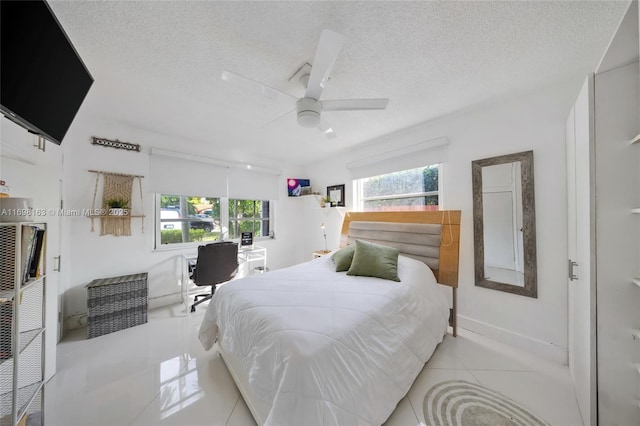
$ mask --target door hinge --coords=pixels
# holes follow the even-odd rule
[[[573,261],[570,258],[568,261],[568,277],[570,281],[574,281],[578,279],[578,277],[575,272],[575,269],[578,265],[578,263]]]

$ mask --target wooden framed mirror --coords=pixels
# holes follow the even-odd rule
[[[537,274],[533,151],[529,151],[472,161],[475,285],[477,286],[537,298]]]

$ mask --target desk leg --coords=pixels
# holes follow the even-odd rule
[[[188,292],[189,284],[188,286],[189,274],[189,263],[188,259],[183,256],[182,259],[182,266],[181,289],[181,296],[182,302],[185,307],[185,316],[189,316],[190,310],[188,305],[189,301]]]

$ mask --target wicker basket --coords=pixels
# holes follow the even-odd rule
[[[148,296],[147,273],[135,274],[94,280],[87,285],[88,295],[88,304],[87,337],[92,338],[142,324],[147,323]]]

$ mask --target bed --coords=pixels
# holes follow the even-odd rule
[[[209,304],[198,335],[205,349],[217,348],[257,423],[261,425],[309,425],[322,424],[353,425],[379,425],[385,421],[405,394],[451,325],[455,335],[455,317],[460,211],[404,212],[347,213],[342,227],[341,248],[360,240],[394,247],[400,250],[397,273],[400,282],[336,272],[331,254],[291,267],[237,280],[222,286]],[[448,285],[453,289],[453,309],[450,305],[436,283]]]

